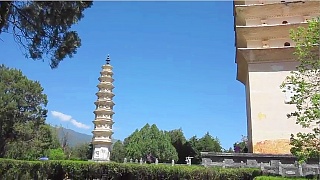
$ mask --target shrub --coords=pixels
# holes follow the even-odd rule
[[[280,177],[264,176],[260,176],[253,179],[256,180],[302,180],[313,179],[317,179],[314,177],[309,178],[293,177]]]
[[[49,159],[52,160],[61,160],[65,159],[65,155],[62,149],[60,148],[56,148],[58,149],[50,149],[49,152]]]
[[[0,159],[0,176],[4,179],[64,179],[64,178],[80,180],[85,179],[100,179],[131,180],[168,179],[176,180],[181,179],[188,179],[201,180],[205,179],[218,180],[222,179],[229,180],[252,180],[255,176],[260,175],[260,170],[248,168],[230,168],[226,169],[218,168],[207,168],[200,166],[192,166],[178,165],[174,166],[166,165],[131,164],[129,163],[125,164],[119,163],[100,163],[85,161],[71,161],[67,160],[61,161],[52,160],[46,161],[24,161],[8,159]]]

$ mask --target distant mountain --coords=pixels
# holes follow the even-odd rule
[[[68,142],[71,147],[73,147],[79,144],[88,143],[90,143],[92,140],[93,135],[90,135],[82,133],[77,132],[73,130],[62,127],[53,127],[56,132],[57,132],[59,140],[63,139],[64,136],[67,136]],[[112,139],[112,141],[113,143],[117,141],[116,139]]]
[[[92,135],[85,134],[77,132],[73,130],[62,127],[53,127],[54,129],[57,133],[58,137],[60,141],[62,140],[64,136],[66,136],[68,140],[69,145],[72,147],[73,147],[79,144],[88,143],[92,141]]]

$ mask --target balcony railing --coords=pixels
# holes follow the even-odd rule
[[[95,141],[106,141],[111,142],[111,139],[109,138],[100,138],[96,137],[92,140]]]
[[[113,117],[110,115],[96,115],[96,118],[107,118],[111,119]]]

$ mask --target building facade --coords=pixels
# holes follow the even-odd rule
[[[307,21],[320,15],[320,1],[299,1],[287,0],[283,1],[269,0],[260,0],[258,1],[250,0],[244,1],[234,1],[235,41],[236,49],[237,79],[245,85],[246,99],[248,140],[249,152],[258,153],[283,154],[290,153],[290,135],[299,132],[304,132],[309,131],[296,124],[293,118],[288,119],[287,114],[295,111],[295,105],[289,103],[293,92],[283,92],[280,86],[285,79],[298,65],[293,54],[295,50],[295,44],[290,38],[290,29],[295,29],[300,26],[307,27]]]
[[[114,79],[113,78],[113,68],[110,64],[110,59],[109,54],[105,63],[102,67],[102,71],[100,72],[99,83],[97,86],[99,90],[96,94],[97,96],[97,101],[95,102],[96,108],[94,112],[95,116],[95,120],[93,121],[94,125],[92,144],[93,144],[93,153],[92,160],[97,161],[110,161],[110,155],[112,142],[112,138],[113,130],[112,132],[113,118],[114,113],[113,110],[113,106],[115,105],[113,101],[114,94],[112,93],[114,87],[113,84]]]

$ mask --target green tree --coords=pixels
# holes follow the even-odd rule
[[[63,160],[65,159],[65,155],[62,148],[59,148],[55,149],[51,149],[49,150],[49,154],[48,156],[50,160]]]
[[[81,143],[83,144],[79,144],[74,147],[71,148],[71,157],[69,158],[74,159],[80,160],[87,161],[87,160],[92,158],[91,155],[92,157],[91,147],[91,143]]]
[[[192,136],[189,140],[188,142],[190,145],[192,149],[192,153],[191,153],[190,157],[193,157],[192,162],[192,164],[199,164],[201,161],[201,153],[200,155],[201,150],[199,146],[199,138],[198,140],[197,136]]]
[[[30,80],[25,76],[24,76],[20,70],[12,69],[8,68],[1,64],[0,69],[0,158],[5,156],[6,152],[9,148],[9,146],[17,149],[17,147],[22,148],[19,145],[26,143],[36,143],[36,141],[41,141],[41,134],[45,136],[43,132],[48,130],[48,128],[44,127],[47,110],[44,108],[47,104],[47,96],[43,93],[43,89],[39,82]],[[51,140],[46,139],[46,141],[40,143],[40,147],[49,146],[47,142]],[[12,144],[18,141],[22,144],[16,144],[16,147]]]
[[[112,149],[111,154],[111,158],[110,156],[111,161],[119,162],[119,163],[123,162],[125,157],[126,157],[125,151],[123,143],[119,140],[115,142]]]
[[[201,158],[201,152],[222,152],[222,148],[220,142],[218,138],[214,138],[207,132],[203,137],[199,139],[195,136],[191,137],[189,140],[190,146],[191,146],[193,151],[191,151],[193,155],[192,163],[194,164],[198,164],[201,163],[202,159]]]
[[[229,149],[224,149],[223,152],[226,153],[233,153],[234,152],[233,148],[230,147]]]
[[[198,145],[198,149],[199,151],[216,152],[222,152],[222,148],[219,140],[217,137],[215,138],[212,137],[209,133],[208,131],[203,137],[199,139]]]
[[[40,125],[39,128],[34,128],[34,122],[28,122],[21,124],[15,124],[15,133],[18,134],[18,138],[12,141],[8,142],[5,149],[5,153],[4,157],[9,158],[16,159],[33,160],[37,159],[42,156],[46,156],[48,154],[48,150],[54,148],[58,148],[60,144],[54,144],[54,137],[51,133],[51,129],[49,125]]]
[[[75,54],[77,49],[81,46],[81,41],[76,31],[70,30],[73,24],[78,23],[83,17],[83,11],[92,6],[92,1],[2,1],[0,4],[0,33],[9,33],[14,35],[14,39],[25,51],[26,56],[35,60],[42,60],[46,56],[50,57],[50,64],[51,68],[56,68],[62,60],[68,56],[71,57]]]
[[[295,54],[299,64],[296,69],[288,76],[280,87],[285,91],[289,90],[295,92],[294,96],[291,99],[291,104],[295,104],[296,110],[288,114],[288,118],[292,117],[297,121],[295,122],[304,128],[308,128],[311,132],[305,133],[300,132],[296,134],[291,134],[291,143],[292,147],[291,152],[302,162],[311,157],[318,156],[320,149],[320,131],[319,127],[320,119],[320,88],[319,79],[320,75],[319,46],[320,32],[319,19],[311,20],[307,28],[301,27],[291,31],[291,38],[296,44]]]
[[[137,128],[131,135],[126,138],[125,138],[123,143],[125,148],[127,158],[139,158],[144,157],[145,153],[144,155],[145,152],[141,152],[143,151],[141,146],[139,146],[139,143],[141,143],[141,138],[140,136],[141,134]]]
[[[242,151],[246,146],[248,149],[247,144],[247,136],[244,136],[242,135],[241,141],[235,142],[233,145],[233,147],[237,145],[239,146]]]
[[[172,145],[170,139],[170,138],[164,131],[160,131],[157,127],[156,125],[152,125],[146,124],[144,127],[139,130],[137,130],[127,138],[124,141],[124,146],[127,158],[131,158],[136,159],[144,158],[148,153],[152,153],[151,154],[159,159],[159,162],[171,162],[172,159],[176,161],[177,161],[178,158],[177,153],[175,149]]]
[[[58,133],[57,128],[53,127],[49,125],[47,126],[50,127],[50,131],[52,136],[52,144],[53,148],[56,148],[61,147],[61,143],[60,142]]]
[[[190,144],[186,139],[181,128],[179,129],[177,129],[166,132],[170,138],[171,139],[171,143],[175,148],[178,154],[178,159],[177,163],[182,164],[186,163],[185,158],[188,156],[194,156],[195,154],[195,153]]]
[[[89,148],[87,154],[87,158],[88,160],[92,159],[93,153],[94,149],[93,151],[93,145],[91,141],[89,144]]]

